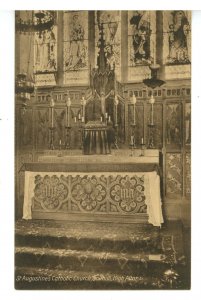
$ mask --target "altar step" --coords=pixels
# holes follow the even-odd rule
[[[172,281],[171,285],[175,288],[187,288],[186,268],[184,261],[181,232],[177,229],[162,229],[156,228],[148,224],[131,224],[74,223],[49,221],[39,220],[33,221],[18,221],[16,225],[16,254],[15,258],[16,268],[16,289],[23,289],[98,289],[136,289],[171,288],[170,283],[164,276],[165,271],[172,268],[178,273],[179,277]],[[44,276],[49,279],[40,281],[40,276]],[[61,276],[58,281],[53,278]]]
[[[162,250],[162,237],[156,232],[145,236],[142,234],[132,234],[126,238],[126,237],[119,239],[116,237],[112,237],[104,238],[104,236],[100,237],[90,237],[67,235],[54,236],[49,233],[38,235],[30,233],[29,234],[19,233],[16,234],[16,241],[15,245],[21,247],[27,247],[31,246],[36,248],[59,249],[67,249],[83,251],[93,251],[104,252],[129,253],[134,254],[138,253],[151,254],[160,254]]]

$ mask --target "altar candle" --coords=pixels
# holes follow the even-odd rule
[[[134,93],[133,96],[133,100],[132,98],[133,102],[133,124],[136,125],[136,111],[135,107],[137,99],[136,98]]]
[[[74,118],[75,124],[77,120],[75,116]]]
[[[61,145],[61,140],[60,138],[59,145]]]
[[[101,123],[103,120],[101,115],[101,117]]]
[[[108,115],[107,111],[105,114],[105,118],[107,119]]]
[[[78,120],[82,119],[81,118],[81,114],[79,112],[78,116]]]
[[[141,144],[144,144],[144,141],[142,137],[141,142]]]
[[[132,146],[133,144],[133,138],[134,138],[131,134],[131,142],[130,140],[131,144]]]

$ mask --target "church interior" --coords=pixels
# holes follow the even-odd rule
[[[16,11],[15,18],[15,203],[15,289],[91,289],[162,290],[190,289],[191,257],[191,76],[191,11],[93,11]]]

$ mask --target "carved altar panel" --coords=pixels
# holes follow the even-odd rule
[[[183,173],[182,165],[182,161],[181,154],[179,153],[167,153],[166,156],[166,194],[173,194],[171,195],[177,194],[181,194],[182,192],[182,171]]]
[[[23,108],[22,107],[19,111],[19,134],[18,139],[19,137],[19,142],[20,148],[25,148],[23,149],[29,148],[33,146],[33,112],[32,108],[27,108],[26,110]]]
[[[140,147],[141,139],[144,135],[144,121],[143,123],[144,117],[144,109],[143,105],[136,105],[135,111],[136,115],[136,125],[135,132],[136,146]],[[131,124],[133,124],[134,116],[134,108],[132,104],[129,104],[128,107],[128,140],[130,145],[130,138],[132,134]]]
[[[162,147],[163,139],[162,141],[163,135],[163,109],[162,104],[159,104],[155,103],[153,107],[154,111],[153,120],[155,125],[154,132],[154,147],[158,149],[161,149]],[[151,124],[151,105],[147,105],[147,124]],[[149,135],[148,131],[149,129],[147,126],[147,138]]]
[[[144,79],[149,76],[150,72],[148,65],[155,61],[156,53],[156,15],[155,11],[128,11],[128,81],[140,81]]]
[[[182,139],[182,131],[181,122],[182,124],[181,115],[181,104],[169,103],[166,106],[166,145],[168,149],[181,147]]]
[[[64,84],[88,84],[89,80],[89,75],[88,52],[88,11],[65,11],[64,14],[64,40],[63,44],[64,50],[63,66],[64,72]]]
[[[185,192],[186,196],[190,196],[191,194],[191,153],[186,153],[185,158]]]
[[[191,143],[191,103],[185,103],[185,143],[186,145],[190,145]]]
[[[123,177],[119,175],[117,176],[110,176],[109,178],[110,194],[110,209],[111,211],[115,211],[121,213],[129,213],[133,214],[138,213],[146,213],[146,209],[144,187],[145,182],[144,181],[144,176],[125,176]]]
[[[179,10],[177,11],[164,11],[163,14],[163,59],[164,64],[173,64],[177,65],[182,64],[186,64],[190,63],[191,59],[191,11],[185,11]]]
[[[127,214],[146,213],[145,194],[145,190],[146,188],[144,175],[112,175],[111,173],[106,176],[101,174],[91,175],[84,174],[80,175],[48,174],[41,175],[41,173],[34,176],[34,186],[32,202],[32,211],[58,212],[59,211],[65,212],[88,213],[106,213]]]
[[[107,179],[103,176],[97,176],[95,175],[90,177],[86,175],[84,176],[78,176],[72,177],[71,193],[72,195],[72,202],[76,204],[80,212],[89,212],[102,211],[106,211],[106,207],[107,185]]]
[[[55,211],[62,209],[63,204],[65,210],[67,206],[67,198],[69,193],[66,181],[66,178],[63,178],[63,176],[57,177],[59,176],[54,175],[52,176],[46,175],[43,177],[39,175],[35,177],[35,182],[34,195],[32,203],[33,203],[32,206],[33,210]]]
[[[49,108],[39,108],[35,110],[35,123],[36,129],[35,127],[36,135],[36,147],[42,149],[48,149],[49,147],[49,127],[51,126],[50,121],[50,112]]]
[[[111,69],[113,69],[115,63],[115,71],[118,80],[121,80],[121,74],[120,70],[121,64],[121,13],[122,12],[118,11],[113,10],[115,11],[96,11],[95,14],[95,24],[96,22],[95,31],[95,64],[97,64],[97,60],[99,48],[99,31],[98,24],[103,24],[103,28],[105,41],[105,52],[107,60],[107,62],[110,66]]]

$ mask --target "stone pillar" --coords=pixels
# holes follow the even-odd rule
[[[26,73],[30,76],[33,77],[34,67],[34,33],[28,33],[24,34],[22,33],[16,32],[15,41],[15,66],[16,74],[21,73]],[[32,20],[32,14],[35,12],[31,11],[17,11],[15,16],[17,21],[18,17],[19,18],[26,21],[28,20]]]
[[[128,12],[126,11],[122,11],[121,14],[121,81],[122,83],[127,82],[128,70]]]
[[[64,40],[63,33],[63,11],[58,11],[57,13],[57,17],[58,23],[57,21],[58,26],[57,33],[57,84],[59,85],[63,85],[63,78],[64,74],[63,65],[64,58],[63,57],[63,38]]]

